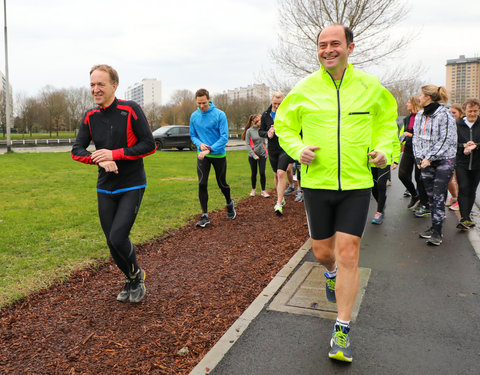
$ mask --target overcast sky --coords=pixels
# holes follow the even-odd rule
[[[7,15],[9,58],[9,78],[15,94],[20,92],[33,97],[46,85],[62,88],[88,86],[89,82],[88,71],[93,64],[108,63],[119,71],[120,85],[116,95],[123,99],[125,90],[131,85],[145,78],[156,78],[162,81],[164,105],[172,91],[178,89],[194,90],[203,86],[213,93],[260,82],[263,72],[271,70],[269,51],[274,44],[278,30],[278,15],[276,8],[277,0],[178,0],[174,1],[148,0],[129,1],[123,0],[83,0],[79,1],[59,0],[7,0]],[[425,80],[431,83],[445,85],[445,61],[463,54],[469,57],[480,56],[480,8],[475,0],[451,0],[419,1],[407,0],[411,10],[406,20],[395,30],[399,33],[414,32],[416,36],[409,48],[394,64],[413,64],[421,62],[426,71]],[[4,71],[5,64],[2,50],[0,61],[0,70]]]

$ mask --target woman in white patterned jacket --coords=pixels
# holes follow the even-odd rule
[[[442,227],[445,214],[445,206],[448,183],[454,171],[457,142],[456,122],[450,110],[443,104],[448,102],[447,90],[442,86],[438,87],[434,85],[426,85],[421,88],[419,97],[420,103],[423,109],[416,114],[414,128],[413,149],[416,162],[421,171],[421,175],[429,201],[431,213],[432,227],[421,233],[419,237],[427,239],[427,243],[439,246],[442,242]]]

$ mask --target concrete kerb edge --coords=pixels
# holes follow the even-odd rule
[[[472,209],[473,218],[476,224],[476,227],[471,230],[468,231],[468,237],[471,244],[474,249],[477,256],[480,260],[480,229],[478,226],[480,225],[479,221],[480,215],[480,210],[477,206],[475,203]]]
[[[296,253],[292,257],[288,262],[276,275],[271,281],[227,331],[217,342],[188,375],[203,375],[207,374],[215,368],[225,355],[240,337],[250,324],[263,309],[266,305],[282,286],[311,248],[311,239],[308,239]]]

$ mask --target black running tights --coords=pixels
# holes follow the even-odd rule
[[[208,181],[211,165],[213,165],[215,172],[217,183],[222,192],[225,197],[227,204],[231,203],[230,188],[226,181],[226,172],[227,166],[226,157],[218,158],[206,157],[202,160],[197,159],[197,170],[199,186],[199,198],[202,210],[202,213],[208,213]]]
[[[474,203],[475,203],[476,191],[480,181],[480,170],[468,170],[464,168],[456,166],[456,176],[459,188],[458,199],[459,206],[461,217],[468,220],[472,220],[470,216]]]
[[[135,221],[143,196],[145,189],[137,189],[117,194],[108,194],[97,192],[99,217],[102,228],[106,237],[108,246],[111,254],[118,268],[128,277],[134,275],[139,268],[137,263],[135,247],[131,242],[129,238],[130,231]]]
[[[389,180],[390,176],[390,165],[387,165],[384,169],[373,167],[372,166],[371,171],[374,183],[372,190],[372,194],[377,202],[377,212],[383,213],[384,211],[386,200],[387,181]]]
[[[249,161],[251,169],[251,181],[252,189],[256,189],[257,175],[257,168],[258,170],[260,175],[260,179],[261,187],[262,191],[265,190],[266,184],[266,177],[265,173],[266,163],[266,157],[262,156],[257,159],[254,158],[249,156]],[[258,169],[257,167],[258,164]]]

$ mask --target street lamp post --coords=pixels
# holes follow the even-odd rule
[[[7,140],[7,152],[11,150],[11,137],[10,133],[11,117],[10,94],[9,74],[8,67],[8,53],[7,30],[7,17],[6,4],[6,0],[4,0],[4,28],[5,50],[5,76],[6,80],[5,99],[6,128]]]

